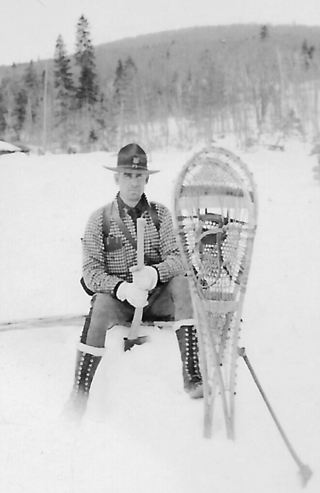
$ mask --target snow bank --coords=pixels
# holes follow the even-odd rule
[[[203,439],[203,402],[190,400],[183,391],[178,347],[173,333],[168,329],[145,328],[150,341],[126,354],[122,349],[123,327],[114,328],[107,336],[107,351],[94,380],[87,416],[79,430],[68,427],[59,421],[61,410],[71,388],[76,344],[82,327],[60,327],[0,332],[0,385],[1,465],[0,490],[9,493],[57,493],[108,491],[112,493],[152,492],[187,493],[209,493],[213,491],[231,493],[293,493],[301,490],[296,465],[289,454],[243,362],[238,364],[236,412],[236,441],[227,441],[219,399],[216,405],[212,440]],[[311,172],[317,157],[310,156],[306,147],[294,143],[284,152],[262,151],[240,155],[253,171],[258,186],[259,204],[259,223],[244,313],[244,323],[240,344],[246,347],[249,358],[276,413],[298,454],[315,472],[305,490],[314,493],[320,491],[319,468],[319,335],[320,305],[318,301],[320,234],[319,230],[320,192]],[[115,156],[106,152],[83,155],[53,156],[0,156],[1,233],[0,254],[0,294],[1,304],[0,321],[64,314],[83,314],[88,310],[89,298],[80,289],[81,263],[81,237],[89,214],[96,208],[112,199],[116,191],[112,173],[104,169],[102,165],[115,163]],[[171,152],[152,154],[150,166],[163,171],[151,178],[147,190],[149,197],[171,206],[174,179],[190,153]],[[222,145],[239,154],[231,142]]]

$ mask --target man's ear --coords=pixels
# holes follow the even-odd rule
[[[149,180],[149,174],[148,176],[147,174],[145,183],[147,184]]]
[[[115,173],[114,176],[115,183],[118,185],[119,179],[119,174],[117,173]]]

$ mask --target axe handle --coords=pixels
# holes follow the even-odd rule
[[[137,221],[137,263],[138,269],[142,269],[144,265],[144,233],[146,221],[144,218],[138,218]],[[133,340],[138,338],[140,325],[142,320],[143,308],[136,308],[134,314],[134,315],[128,336],[128,340]]]

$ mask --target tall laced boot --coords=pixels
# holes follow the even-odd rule
[[[94,375],[105,351],[105,348],[97,348],[79,342],[76,360],[74,382],[72,391],[63,411],[63,418],[67,421],[80,421],[85,413],[89,396],[89,393]]]
[[[198,341],[195,327],[192,325],[182,325],[176,332],[181,355],[183,375],[184,387],[185,391],[189,393],[190,397],[195,399],[203,397],[203,391],[202,378],[199,365],[198,352]]]

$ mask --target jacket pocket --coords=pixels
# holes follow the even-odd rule
[[[119,250],[123,247],[123,243],[121,238],[117,237],[109,236],[108,237],[104,237],[104,245],[105,251],[106,253],[115,251]]]
[[[127,264],[126,251],[125,247],[122,242],[115,242],[111,241],[113,242],[109,242],[108,246],[105,250],[104,255],[106,271],[112,275],[118,275],[123,276],[127,271]]]

